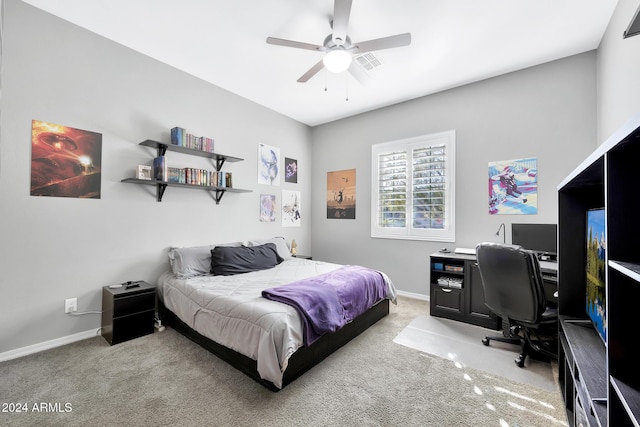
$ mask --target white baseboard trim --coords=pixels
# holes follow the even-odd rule
[[[93,329],[67,336],[32,345],[1,353],[0,354],[0,362],[2,362],[33,354],[50,349],[94,337],[100,330],[100,328],[96,329]],[[429,295],[396,290],[397,295],[410,298],[429,301]]]
[[[2,362],[37,353],[46,350],[83,340],[96,336],[99,330],[94,328],[90,330],[47,341],[16,349],[1,353],[0,354],[0,362]]]
[[[422,294],[408,292],[404,291],[396,290],[396,294],[400,296],[422,300],[429,301],[431,296]]]

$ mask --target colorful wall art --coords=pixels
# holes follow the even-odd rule
[[[327,218],[340,219],[355,219],[356,211],[356,169],[327,172]]]
[[[489,214],[537,214],[537,157],[520,159],[490,162],[488,169]]]
[[[276,214],[276,196],[269,194],[260,194],[260,222],[275,222]]]
[[[292,183],[297,183],[298,169],[298,164],[297,160],[285,157],[285,182]]]
[[[31,168],[31,184],[30,195],[35,196],[46,196],[100,199],[101,195],[101,156],[102,134],[37,120],[33,120],[31,140],[32,151]]]

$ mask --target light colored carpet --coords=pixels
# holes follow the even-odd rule
[[[0,402],[20,402],[29,404],[29,411],[20,413],[0,413],[0,425],[19,426],[276,426],[449,426],[543,427],[567,425],[560,393],[525,385],[469,368],[456,367],[451,361],[393,343],[393,339],[416,317],[429,311],[428,302],[399,297],[398,306],[392,305],[390,314],[277,394],[270,391],[171,329],[112,346],[101,337],[97,337],[25,357],[0,363]],[[31,405],[39,403],[71,404],[71,412],[34,412]]]
[[[492,341],[489,346],[484,346],[481,341],[486,335],[499,335],[499,332],[480,327],[442,318],[425,315],[421,315],[416,318],[396,336],[393,342],[450,360],[464,367],[471,367],[494,375],[498,375],[511,380],[553,391],[559,390],[556,378],[551,362],[529,357],[525,358],[525,367],[519,368],[514,361],[519,353],[519,347],[513,345]]]

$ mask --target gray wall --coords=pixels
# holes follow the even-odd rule
[[[195,245],[277,235],[298,241],[300,253],[312,253],[315,259],[366,265],[386,271],[402,291],[422,296],[428,293],[428,255],[445,244],[370,238],[370,144],[452,129],[457,131],[457,241],[447,247],[470,247],[482,240],[502,240],[494,234],[501,222],[557,222],[556,185],[602,141],[636,112],[640,81],[632,71],[638,68],[640,36],[623,41],[621,36],[638,4],[638,0],[621,0],[599,51],[586,53],[314,128],[310,128],[15,0],[5,0],[5,24],[0,127],[0,290],[0,353],[97,328],[100,320],[94,315],[73,317],[63,314],[63,299],[78,296],[80,311],[100,309],[100,287],[132,279],[154,280],[166,266],[166,248],[172,245]],[[171,126],[183,126],[199,134],[215,137],[220,152],[246,158],[245,162],[225,167],[234,173],[234,185],[253,190],[251,194],[227,194],[217,207],[205,191],[168,189],[163,203],[156,203],[150,188],[120,183],[121,178],[132,176],[135,165],[148,162],[154,152],[137,144],[146,138],[165,139]],[[102,199],[88,200],[30,196],[30,128],[33,118],[103,133]],[[539,214],[531,216],[492,216],[487,213],[486,175],[488,161],[537,156],[539,169]],[[357,168],[357,218],[353,220],[325,219],[326,172]],[[261,142],[280,147],[282,156],[297,158],[302,169],[298,184],[269,187],[256,184],[257,143]],[[282,188],[302,191],[302,228],[282,228],[279,223],[260,223],[257,219],[259,193],[276,194],[279,201]],[[211,167],[205,160],[171,154],[169,158],[183,166]]]
[[[172,245],[197,245],[281,235],[289,241],[295,237],[301,253],[310,253],[310,209],[311,149],[309,127],[84,30],[16,0],[6,0],[5,15],[0,144],[0,290],[0,353],[100,327],[100,315],[74,317],[63,313],[64,298],[79,297],[79,311],[101,309],[101,286],[137,279],[154,282],[167,265],[166,249]],[[183,126],[196,134],[213,137],[220,153],[245,158],[245,162],[226,165],[224,169],[233,172],[234,186],[254,190],[248,194],[226,194],[218,206],[207,191],[168,188],[161,204],[156,202],[152,187],[120,183],[124,177],[133,177],[135,166],[149,162],[155,151],[137,144],[144,139],[168,140],[170,127]],[[100,200],[30,196],[31,121],[35,119],[102,133],[102,184]],[[256,169],[259,142],[280,147],[281,155],[297,159],[301,167],[298,184],[283,184],[278,187],[258,185]],[[258,218],[260,193],[276,194],[279,204],[282,188],[302,191],[302,227],[285,229],[278,223],[260,223]],[[205,159],[169,153],[167,159],[175,165],[212,169],[212,164]]]
[[[473,248],[479,241],[502,241],[495,233],[503,221],[507,226],[507,241],[510,242],[510,223],[518,222],[557,223],[557,184],[596,147],[596,82],[595,67],[596,55],[593,51],[465,86],[313,128],[312,221],[312,246],[314,258],[337,262],[361,264],[385,271],[401,291],[416,294],[428,295],[429,255],[444,246]],[[446,244],[434,242],[376,239],[370,238],[371,144],[444,131],[456,130],[456,244]],[[538,158],[538,215],[489,215],[487,187],[488,162],[532,156]],[[326,172],[356,168],[356,220],[326,219]]]
[[[640,0],[619,0],[616,9],[598,50],[597,60],[598,106],[598,142],[602,143],[614,132],[640,111],[640,47],[640,34],[623,40],[623,34],[640,5]]]

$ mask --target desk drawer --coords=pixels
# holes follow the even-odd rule
[[[462,303],[462,291],[458,289],[440,287],[434,286],[433,293],[432,297],[434,297],[435,303],[435,307],[454,311],[461,312],[463,306]]]
[[[441,287],[436,285],[431,285],[430,302],[430,315],[464,321],[464,295],[462,289],[457,289]]]

